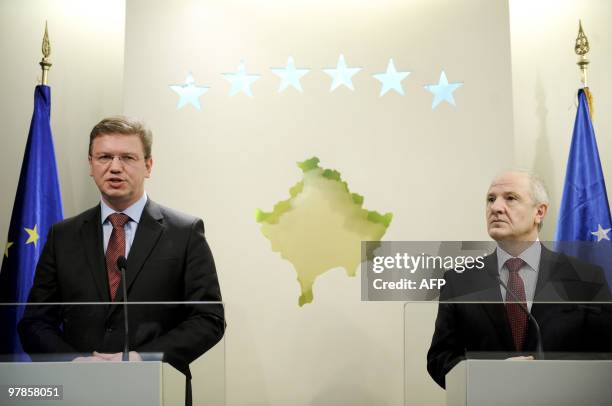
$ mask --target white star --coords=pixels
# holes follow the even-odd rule
[[[464,84],[460,82],[448,83],[448,81],[444,71],[442,71],[440,77],[439,81],[437,85],[428,85],[424,86],[424,88],[434,94],[434,99],[432,103],[432,109],[434,108],[444,100],[453,105],[455,105],[453,94],[453,92]]]
[[[254,97],[251,90],[251,85],[261,77],[261,75],[252,74],[252,75],[247,74],[245,64],[242,60],[235,73],[226,73],[222,74],[231,84],[232,86],[229,93],[230,96],[233,96],[237,94],[241,91],[250,97]]]
[[[611,239],[608,235],[608,234],[612,229],[612,228],[603,229],[601,225],[602,224],[598,224],[598,230],[590,233],[598,238],[597,242],[599,242],[604,239],[609,240]]]
[[[348,68],[345,61],[344,57],[341,53],[338,60],[337,66],[334,70],[334,68],[323,69],[324,72],[330,76],[333,80],[331,85],[330,92],[334,90],[341,85],[344,85],[353,91],[354,89],[352,82],[352,76],[359,72],[363,68]]]
[[[278,91],[279,93],[283,91],[290,85],[292,86],[300,92],[303,91],[301,86],[300,79],[310,71],[309,69],[296,69],[293,57],[289,57],[285,68],[271,68],[272,72],[281,78],[281,83]]]
[[[380,96],[382,96],[392,89],[401,95],[404,95],[404,91],[400,81],[404,80],[411,72],[397,72],[394,64],[393,59],[390,59],[388,64],[386,73],[382,73],[373,75],[373,77],[381,82],[382,84]]]
[[[178,94],[180,98],[177,104],[177,110],[180,109],[189,103],[199,110],[201,109],[200,101],[199,98],[209,90],[209,86],[196,86],[195,81],[191,73],[189,73],[186,78],[184,85],[170,85],[169,87]]]

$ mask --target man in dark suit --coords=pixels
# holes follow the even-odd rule
[[[548,352],[578,353],[587,351],[598,352],[611,351],[612,314],[610,310],[610,292],[601,268],[580,261],[574,258],[548,250],[538,241],[538,233],[548,208],[548,197],[542,182],[527,172],[514,171],[503,173],[494,179],[487,194],[486,216],[489,235],[499,243],[496,251],[484,259],[484,268],[467,270],[462,273],[448,271],[445,275],[446,284],[441,291],[435,329],[427,358],[427,368],[433,379],[444,388],[446,374],[472,351],[478,356],[520,359],[533,359],[538,342],[535,326],[528,318],[527,311],[537,320],[541,330],[542,348]],[[507,292],[498,279],[502,280],[514,294]]]
[[[52,226],[38,264],[28,302],[41,303],[67,303],[61,306],[28,306],[19,325],[20,336],[24,349],[36,360],[69,358],[75,361],[120,361],[124,340],[124,315],[122,306],[112,304],[96,305],[97,302],[122,302],[123,298],[120,274],[117,263],[120,256],[127,256],[126,279],[128,302],[221,302],[221,296],[213,258],[205,238],[203,220],[164,207],[150,200],[144,190],[144,180],[150,176],[153,162],[151,155],[152,134],[141,122],[123,117],[114,117],[103,120],[95,126],[90,135],[89,158],[90,172],[101,194],[101,203],[97,206]],[[131,360],[141,360],[141,353],[164,353],[162,358],[187,376],[187,404],[191,401],[189,364],[217,343],[225,333],[224,311],[221,304],[175,304],[129,305],[129,344]],[[92,302],[83,306],[69,303]]]

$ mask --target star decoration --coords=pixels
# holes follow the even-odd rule
[[[603,240],[603,239],[610,240],[610,238],[608,234],[612,229],[612,228],[603,229],[601,225],[602,224],[598,224],[598,230],[590,233],[598,238],[597,242],[599,242]]]
[[[28,244],[33,243],[36,247],[38,241],[40,237],[39,237],[37,229],[37,225],[35,225],[33,229],[25,228],[24,229],[28,234],[28,239],[25,244]]]
[[[380,96],[382,96],[392,89],[401,95],[404,95],[404,91],[400,81],[404,80],[411,72],[397,72],[394,64],[393,59],[390,59],[387,68],[387,72],[373,75],[374,78],[380,81],[382,85],[381,89]]]
[[[446,101],[451,104],[455,106],[455,101],[453,96],[453,92],[464,84],[460,82],[448,83],[448,81],[444,71],[442,71],[440,77],[439,81],[437,85],[432,85],[434,84],[424,86],[425,89],[434,94],[434,99],[432,103],[432,110],[443,101]]]
[[[7,241],[6,246],[5,244],[4,256],[8,258],[8,252],[9,248],[13,245],[13,242],[11,242]]]
[[[177,110],[183,107],[188,104],[190,104],[199,110],[201,109],[200,101],[199,98],[209,90],[209,86],[196,86],[195,81],[191,73],[189,73],[186,78],[184,84],[180,85],[170,85],[169,87],[180,96],[179,100],[177,104]]]
[[[251,90],[251,85],[261,77],[261,75],[251,74],[252,75],[247,74],[245,64],[242,60],[236,73],[226,73],[222,74],[231,84],[232,86],[229,93],[230,96],[233,96],[237,94],[241,91],[250,97],[254,97]]]
[[[339,57],[337,65],[335,69],[333,68],[323,69],[324,72],[330,76],[333,80],[331,85],[330,92],[336,89],[341,85],[345,86],[354,91],[354,88],[352,82],[352,76],[359,72],[362,68],[351,68],[347,67],[344,56],[341,54]]]
[[[279,93],[283,91],[290,85],[292,86],[300,92],[303,91],[301,86],[300,79],[310,71],[309,69],[296,69],[293,57],[289,57],[285,68],[271,68],[272,72],[281,78],[281,83],[278,91]]]

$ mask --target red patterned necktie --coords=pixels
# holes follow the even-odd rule
[[[124,256],[126,251],[126,246],[124,225],[129,221],[129,217],[125,214],[121,213],[115,213],[108,216],[113,228],[107,247],[106,254],[106,267],[108,276],[111,298],[112,302],[115,298],[119,284],[121,279],[121,275],[117,265],[117,260],[120,256]]]
[[[509,290],[513,292],[515,297],[506,292],[506,309],[516,350],[522,352],[526,334],[528,322],[528,316],[517,301],[521,303],[527,308],[526,301],[526,297],[524,283],[518,272],[525,263],[521,258],[511,258],[504,263],[509,271],[509,276],[507,285]]]

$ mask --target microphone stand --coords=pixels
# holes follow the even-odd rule
[[[535,328],[537,342],[536,346],[536,350],[537,358],[544,360],[545,358],[542,345],[542,340],[541,333],[539,325],[537,321],[529,311],[525,305],[517,296],[501,279],[499,275],[496,275],[495,277],[498,283],[504,287],[505,291],[511,295],[514,300],[518,303],[523,312],[525,312]]]
[[[122,361],[129,361],[129,349],[128,345],[129,339],[128,313],[127,294],[126,277],[125,273],[127,262],[126,257],[120,256],[117,261],[118,268],[120,269],[121,276],[121,280],[123,296],[124,322],[124,332],[125,330],[124,347],[122,357]]]

